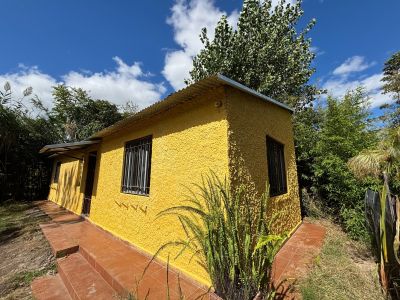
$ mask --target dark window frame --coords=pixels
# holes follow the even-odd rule
[[[147,136],[143,137],[126,142],[124,146],[124,153],[122,169],[121,188],[121,193],[142,196],[149,196],[150,192],[151,165],[152,155],[152,142],[153,138],[151,134]],[[138,152],[134,152],[133,147],[142,147],[147,145],[149,153],[147,164],[145,162],[144,166],[142,160],[139,166],[136,164],[139,159],[143,159]],[[134,164],[136,169],[129,169],[129,166],[134,166]],[[138,172],[143,172],[143,167],[145,167],[145,174]],[[134,182],[138,183],[139,179],[139,185],[134,186]],[[140,186],[141,183],[146,183],[146,186]],[[127,151],[131,152],[130,156],[128,157]],[[137,178],[138,175],[141,178]],[[127,158],[129,161],[128,163]]]
[[[57,161],[55,165],[54,177],[53,178],[53,183],[58,183],[59,179],[60,172],[61,166],[61,161]]]
[[[270,193],[270,197],[282,195],[287,193],[287,175],[285,159],[285,146],[284,144],[269,136],[267,136],[266,139],[267,155],[268,177],[269,179]]]

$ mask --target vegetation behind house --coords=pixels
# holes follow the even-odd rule
[[[45,107],[37,96],[32,96],[32,88],[27,88],[21,97],[14,95],[10,84],[6,82],[3,90],[0,90],[0,202],[9,199],[21,200],[43,199],[47,198],[51,167],[48,160],[38,154],[39,149],[48,144],[77,141],[87,138],[95,132],[116,122],[125,116],[135,112],[136,106],[130,104],[121,108],[105,100],[96,100],[91,98],[86,91],[78,88],[72,88],[61,85],[54,87],[53,93],[54,101],[52,108]]]

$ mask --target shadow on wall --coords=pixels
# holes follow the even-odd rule
[[[57,184],[56,189],[56,199],[54,199],[58,204],[70,210],[77,212],[79,208],[80,201],[81,195],[81,188],[82,182],[78,187],[77,182],[78,177],[77,176],[78,169],[75,165],[63,171],[62,175]]]
[[[98,177],[99,173],[100,166],[101,160],[101,152],[97,150],[92,152],[96,152],[96,161],[94,174],[92,190],[92,199],[96,198],[97,194]],[[82,171],[81,184],[81,188],[80,192],[83,196],[85,192],[86,179],[88,170],[88,164],[89,160],[87,156],[86,156],[83,167]]]
[[[295,155],[293,151],[289,153],[285,153],[287,187],[287,192],[281,195],[275,196],[271,196],[269,202],[266,216],[268,220],[274,219],[271,228],[274,233],[281,234],[285,234],[291,231],[300,222],[300,205],[297,199],[299,198],[298,191],[296,167],[290,164],[295,161]],[[247,202],[258,201],[265,190],[266,184],[268,184],[267,159],[266,155],[267,149],[263,147],[261,152],[253,155],[255,157],[261,153],[256,161],[249,160],[249,154],[236,147],[234,141],[230,146],[232,161],[236,164],[233,169],[231,166],[233,185],[239,186],[243,185],[246,186],[245,193],[248,197],[245,198]],[[264,135],[261,135],[257,140],[263,140]],[[253,163],[258,161],[258,166]]]

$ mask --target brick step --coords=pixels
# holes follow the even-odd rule
[[[78,244],[70,239],[68,237],[65,233],[60,225],[54,222],[50,222],[52,223],[40,224],[40,227],[47,240],[48,240],[52,250],[53,254],[56,258],[60,258],[73,253],[77,252],[79,248]]]
[[[32,292],[34,299],[41,300],[72,300],[63,282],[58,274],[52,276],[45,276],[37,278],[32,282],[31,286]]]
[[[220,298],[208,294],[208,290],[195,286],[187,280],[178,276],[178,273],[171,269],[168,271],[169,291],[169,299],[167,293],[167,289],[163,286],[167,281],[167,269],[156,260],[148,265],[150,258],[135,252],[127,251],[113,247],[120,254],[114,255],[108,251],[102,251],[96,246],[101,245],[96,243],[97,245],[93,244],[87,245],[80,245],[79,252],[100,274],[119,295],[126,298],[130,293],[141,299],[153,300],[166,299],[177,300],[181,299],[180,294],[180,290],[184,295],[185,299],[193,300],[194,299],[211,299],[215,300]],[[147,270],[145,274],[142,273],[147,266]]]
[[[117,293],[104,279],[89,263],[80,253],[75,253],[57,260],[58,271],[69,293],[73,299],[113,299],[119,296]]]
[[[126,252],[117,256],[105,251],[101,252],[91,247],[87,247],[80,245],[79,252],[113,289],[117,291],[120,296],[127,297],[129,293],[135,291],[137,282],[142,276],[143,270],[149,261],[146,257],[137,255],[137,254]],[[150,267],[150,273],[157,272],[164,268],[159,264],[155,262]]]

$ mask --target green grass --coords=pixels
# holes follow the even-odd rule
[[[316,258],[314,266],[308,276],[301,281],[299,287],[304,300],[318,300],[333,299],[337,300],[358,299],[385,299],[382,294],[378,278],[377,267],[366,247],[363,243],[353,241],[337,226],[326,220],[323,225],[327,228],[327,234],[324,245],[319,256]]]
[[[47,266],[44,268],[40,270],[23,271],[16,274],[10,279],[10,281],[15,288],[21,286],[26,286],[30,285],[33,280],[38,277],[45,275],[49,273],[49,271],[55,271],[56,269],[56,264],[54,263],[49,266]]]

